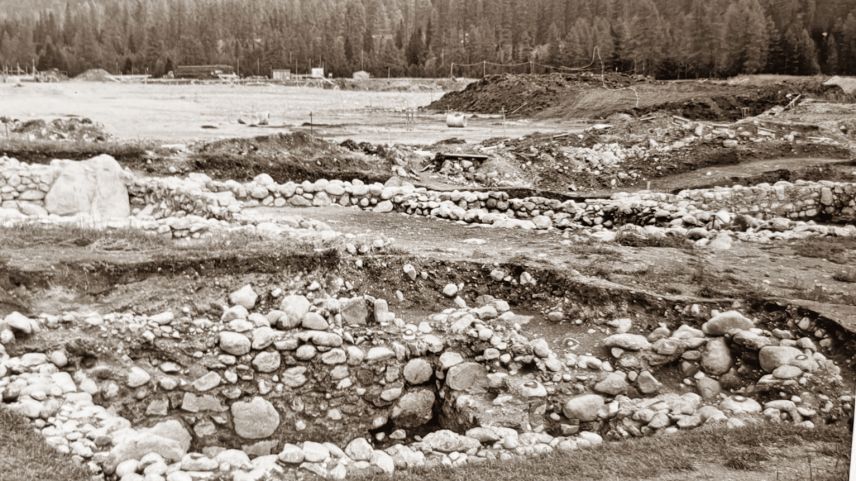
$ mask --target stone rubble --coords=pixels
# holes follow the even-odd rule
[[[675,236],[692,240],[697,246],[721,249],[729,248],[733,238],[758,242],[819,236],[856,237],[856,226],[851,224],[829,225],[815,223],[828,218],[845,220],[856,218],[856,185],[849,183],[800,181],[684,191],[675,195],[659,193],[614,194],[611,198],[563,201],[540,197],[510,198],[506,192],[433,191],[405,183],[399,186],[322,179],[312,182],[278,184],[264,173],[251,182],[216,181],[203,174],[191,174],[184,179],[138,177],[124,171],[131,212],[130,226],[177,238],[197,238],[213,230],[246,229],[260,234],[277,235],[296,230],[320,231],[332,239],[332,230],[321,222],[297,216],[277,217],[275,222],[243,213],[256,207],[317,207],[333,205],[346,206],[382,213],[394,212],[504,228],[543,230],[553,229],[589,232],[604,240],[613,240],[620,231],[647,237]],[[0,158],[0,220],[44,219],[55,222],[72,211],[53,211],[46,208],[46,198],[65,164],[58,162],[49,166],[24,164],[12,159]],[[109,157],[103,156],[87,162],[113,162]]]
[[[673,330],[662,326],[647,334],[635,332],[625,319],[604,324],[620,331],[601,340],[604,357],[555,348],[543,338],[528,339],[521,328],[530,318],[513,313],[505,301],[482,295],[469,307],[450,307],[414,325],[389,312],[386,301],[365,296],[341,298],[318,291],[275,296],[246,284],[224,296],[230,301],[219,318],[191,317],[186,313],[130,314],[67,313],[30,318],[14,312],[0,321],[0,394],[9,408],[31,419],[50,445],[89,467],[96,478],[126,481],[204,479],[217,472],[235,479],[261,479],[268,474],[302,469],[333,480],[368,471],[385,473],[429,466],[449,466],[580,449],[611,440],[672,432],[717,423],[736,428],[748,423],[788,421],[808,428],[840,416],[851,400],[815,394],[815,386],[842,386],[841,370],[821,351],[832,348],[832,338],[807,320],[791,321],[788,330],[765,330],[738,311],[713,312],[699,329],[686,323]],[[112,341],[109,354],[92,345],[96,363],[80,364],[80,348],[16,353],[16,339],[39,336],[42,331],[73,327]],[[675,387],[657,379],[659,371],[675,370],[684,379]],[[173,353],[179,347],[191,357],[166,361],[157,356],[160,348]],[[143,404],[144,411],[129,409],[129,400]]]

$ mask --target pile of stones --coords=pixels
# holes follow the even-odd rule
[[[806,319],[793,320],[787,329],[764,329],[737,311],[713,312],[700,329],[685,323],[673,330],[663,324],[647,334],[634,333],[631,319],[615,319],[588,329],[591,335],[601,330],[605,337],[588,352],[575,352],[581,347],[525,334],[533,316],[515,314],[506,301],[483,295],[468,301],[461,284],[447,283],[441,292],[454,306],[419,320],[405,320],[390,310],[386,300],[350,293],[349,282],[336,278],[312,282],[299,292],[276,287],[260,294],[251,284],[231,292],[218,316],[186,309],[155,314],[69,312],[32,318],[15,312],[0,321],[0,394],[9,408],[31,419],[52,446],[87,465],[99,479],[184,481],[222,474],[237,480],[256,480],[275,472],[305,471],[336,480],[365,471],[386,473],[425,466],[452,466],[584,448],[611,439],[667,433],[718,423],[734,428],[761,421],[792,422],[808,428],[840,417],[853,398],[833,395],[842,387],[841,369],[825,354],[836,347],[833,337]],[[16,341],[58,329],[75,331],[76,340],[43,351],[19,350]],[[404,283],[431,276],[408,263],[401,274]],[[687,307],[687,320],[706,316],[697,305]],[[562,313],[549,313],[547,320],[564,323]]]

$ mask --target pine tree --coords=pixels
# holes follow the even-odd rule
[[[134,71],[165,70],[167,57],[176,62],[241,63],[242,72],[266,73],[273,65],[304,69],[311,64],[327,63],[342,71],[358,66],[381,76],[396,70],[401,74],[446,75],[450,63],[526,61],[531,56],[543,63],[578,65],[588,63],[596,46],[606,67],[670,77],[728,75],[744,72],[803,73],[815,72],[856,74],[856,5],[850,0],[500,0],[58,0],[38,13],[26,5],[33,2],[7,0],[3,7],[29,15],[5,15],[0,22],[0,62],[28,64],[36,57],[40,66],[54,65],[64,55],[71,73],[90,65],[114,71],[130,66]],[[160,44],[149,41],[155,35]]]
[[[817,53],[817,48],[807,30],[803,28],[797,37],[796,48],[796,53],[798,60],[798,69],[796,73],[802,75],[813,75],[820,72],[820,68]]]
[[[838,66],[839,59],[837,42],[834,34],[829,34],[826,43],[826,58],[822,69],[824,73],[831,75],[839,71],[839,64]]]
[[[741,73],[755,74],[762,71],[766,65],[769,51],[769,34],[766,29],[766,23],[763,10],[757,0],[744,0],[742,9],[745,16],[745,21],[747,30],[745,39],[743,59],[740,69]]]
[[[553,22],[548,29],[547,40],[547,55],[544,60],[549,64],[560,64],[562,60],[563,47],[557,23]]]
[[[852,75],[856,74],[856,12],[852,12],[846,18],[841,28],[841,36],[839,62],[841,68],[841,72],[845,74]]]
[[[408,43],[406,51],[406,58],[409,66],[419,65],[422,61],[425,50],[425,46],[421,28],[417,28],[413,32]]]
[[[786,67],[786,63],[784,54],[783,39],[772,17],[768,16],[766,22],[769,41],[767,65],[765,70],[768,72],[776,72],[780,73],[785,72]]]

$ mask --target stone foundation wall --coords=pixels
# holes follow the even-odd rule
[[[160,219],[170,217],[179,217],[190,215],[221,220],[231,220],[241,209],[240,203],[228,192],[214,193],[206,190],[205,183],[210,180],[205,176],[192,176],[187,179],[137,177],[129,179],[127,186],[129,194],[129,200],[135,214]]]
[[[5,157],[0,157],[0,208],[16,210],[27,216],[44,216],[48,214],[45,208],[45,197],[59,174],[59,169],[52,166],[34,165],[22,163]]]
[[[826,181],[814,182],[797,181],[796,183],[780,182],[773,185],[765,184],[749,187],[737,186],[729,188],[717,188],[709,190],[693,190],[681,192],[677,198],[690,200],[697,208],[704,210],[714,210],[725,209],[736,214],[746,214],[763,218],[780,217],[794,219],[807,220],[825,216],[849,218],[856,216],[856,185]]]
[[[489,225],[530,229],[643,226],[745,230],[749,228],[779,231],[791,228],[794,221],[827,220],[847,220],[856,218],[856,184],[803,181],[683,191],[677,195],[645,192],[614,194],[611,199],[559,200],[541,197],[512,198],[504,191],[436,191],[411,185],[387,186],[379,183],[365,184],[359,180],[349,181],[322,179],[312,182],[278,184],[266,174],[259,175],[252,182],[216,181],[203,174],[192,174],[185,178],[162,178],[136,177],[125,171],[122,176],[127,190],[131,211],[136,217],[159,220],[195,216],[199,218],[232,222],[238,220],[242,209],[257,206],[286,207],[321,207],[333,205],[347,206],[382,213],[395,212]],[[51,213],[44,200],[62,170],[62,163],[55,162],[48,166],[19,163],[13,159],[0,158],[0,193],[3,201],[0,208],[16,211],[22,215],[40,217]]]

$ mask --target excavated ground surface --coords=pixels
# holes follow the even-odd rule
[[[722,125],[661,114],[732,119],[739,105],[766,110],[797,92],[769,86],[766,91],[666,104],[648,121],[619,116],[583,132],[420,147],[327,142],[301,134],[206,142],[185,147],[153,145],[120,160],[133,221],[111,229],[61,225],[56,214],[0,227],[0,406],[28,419],[40,435],[15,437],[28,444],[43,439],[98,480],[149,481],[376,478],[394,473],[399,479],[516,479],[599,478],[690,479],[800,479],[808,452],[812,479],[837,479],[847,458],[856,374],[856,289],[852,133],[838,106],[803,104],[772,114]],[[47,212],[52,182],[39,167],[6,162],[15,173],[1,172],[4,216]],[[491,155],[482,167],[433,163],[435,153],[454,149]],[[696,187],[702,199],[735,199],[711,206],[690,196],[645,197],[649,188],[666,193]],[[643,79],[615,78],[609,88],[662,86]],[[63,146],[52,142],[26,161],[44,164]],[[563,77],[560,83],[597,89],[602,80]],[[21,456],[0,440],[0,458]],[[490,169],[509,174],[504,183],[491,182]],[[796,125],[800,110],[811,114],[811,125]],[[798,92],[826,94],[809,81]],[[693,204],[676,215],[668,202]],[[708,189],[738,183],[752,189]],[[558,78],[544,77],[547,92]],[[573,193],[580,204],[563,204]],[[622,190],[638,197],[610,196]],[[18,417],[15,432],[27,429]]]
[[[742,84],[736,85],[706,81],[658,82],[647,78],[611,73],[604,76],[590,72],[575,74],[527,75],[510,74],[493,75],[470,85],[465,90],[450,92],[429,105],[429,109],[491,114],[504,112],[510,116],[536,116],[556,118],[605,118],[616,113],[630,113],[642,117],[656,112],[674,114],[695,120],[732,121],[762,113],[773,106],[787,104],[795,95],[808,94],[816,98],[853,103],[854,98],[835,86],[824,86],[816,77],[802,80],[788,79],[778,83],[761,85]]]

